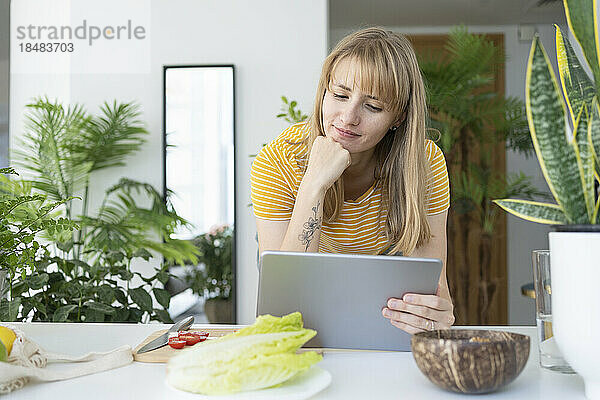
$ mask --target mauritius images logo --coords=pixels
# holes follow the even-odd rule
[[[142,41],[146,39],[147,33],[145,26],[137,24],[129,18],[126,23],[118,25],[99,25],[89,24],[87,19],[83,19],[81,23],[74,26],[66,25],[20,25],[16,27],[16,36],[17,40],[25,41],[48,42],[52,43],[53,41],[68,42],[72,43],[73,40],[79,40],[85,42],[88,46],[92,46],[97,42],[102,40],[111,41],[115,40]]]

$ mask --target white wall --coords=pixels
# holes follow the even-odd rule
[[[508,214],[507,227],[508,306],[509,324],[514,325],[535,325],[535,304],[533,300],[522,296],[520,286],[533,280],[531,260],[531,251],[535,249],[548,249],[548,243],[547,234],[550,230],[547,226],[524,221]],[[468,26],[469,31],[475,33],[503,33],[505,40],[505,50],[507,58],[505,69],[505,90],[507,96],[513,96],[525,100],[525,78],[527,62],[531,45],[531,41],[519,41],[518,36],[518,25],[504,25],[502,26]],[[511,151],[507,151],[506,159],[507,173],[515,173],[521,171],[532,177],[533,184],[542,190],[548,191],[548,189],[535,156],[528,159]],[[556,64],[554,36],[554,28],[550,25],[536,25],[535,27],[552,62]],[[397,32],[409,34],[445,34],[449,32],[451,26],[423,27],[395,27],[386,27]],[[344,30],[331,30],[330,35],[330,49],[349,31]]]
[[[262,0],[251,2],[240,0],[209,1],[181,0],[151,0],[151,69],[149,74],[75,74],[58,76],[38,75],[19,75],[13,69],[11,77],[11,146],[17,141],[23,129],[23,106],[34,96],[45,95],[83,104],[92,112],[97,112],[99,106],[104,100],[135,101],[140,103],[151,136],[141,152],[129,161],[126,167],[99,174],[93,194],[96,203],[100,201],[104,189],[122,176],[126,176],[162,187],[162,65],[189,64],[231,64],[235,65],[236,151],[237,291],[237,315],[239,323],[251,323],[255,316],[257,282],[255,226],[251,209],[247,206],[250,201],[250,154],[255,154],[262,144],[273,139],[286,125],[275,118],[280,106],[280,97],[283,93],[296,99],[303,110],[310,110],[322,61],[326,55],[328,42],[326,0],[296,0],[292,1]]]

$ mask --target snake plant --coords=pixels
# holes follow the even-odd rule
[[[530,132],[540,166],[556,203],[549,203],[512,199],[494,200],[498,205],[508,212],[530,221],[549,224],[597,224],[600,202],[596,181],[600,181],[600,108],[599,103],[600,83],[600,41],[597,16],[597,0],[563,0],[569,29],[582,49],[585,60],[579,60],[571,43],[556,25],[556,47],[560,87],[545,50],[538,37],[534,38],[529,57],[526,76],[526,109]],[[589,77],[584,68],[586,61],[594,79]]]

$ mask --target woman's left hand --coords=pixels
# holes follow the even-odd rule
[[[387,303],[387,307],[383,308],[382,313],[384,317],[389,319],[391,324],[411,334],[438,329],[447,329],[454,323],[453,306],[450,301],[440,296],[433,295],[411,294],[403,295],[403,299],[394,298],[390,298]]]

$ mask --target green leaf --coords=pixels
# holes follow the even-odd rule
[[[100,311],[98,311],[89,307],[84,307],[84,309],[83,313],[85,316],[85,322],[104,322],[106,314]]]
[[[112,317],[111,320],[115,322],[127,322],[129,317],[129,311],[127,308],[121,307],[123,308],[117,308],[115,313]]]
[[[105,304],[112,304],[116,299],[115,289],[111,286],[106,284],[103,284],[97,288],[97,294],[100,301]]]
[[[72,272],[74,268],[74,263],[69,260],[57,260],[56,264],[60,272],[67,276],[71,276]]]
[[[153,291],[155,297],[159,304],[165,308],[165,309],[169,307],[171,296],[167,290],[158,288],[154,288]]]
[[[95,264],[94,263],[89,271],[89,273],[90,277],[94,280],[100,280],[104,278],[108,273],[108,268],[102,264],[96,263]]]
[[[133,257],[139,257],[147,261],[151,259],[152,258],[152,254],[145,249],[141,248],[137,250],[136,251],[133,255]]]
[[[567,37],[564,37],[558,25],[555,25],[556,33],[556,43],[559,72],[559,76],[573,123],[574,123],[581,110],[582,106],[585,104],[591,109],[592,100],[596,92],[594,84],[588,76],[578,59]]]
[[[32,242],[34,238],[34,236],[32,235],[24,235],[21,239],[24,244],[28,244]]]
[[[576,120],[574,128],[574,135],[572,144],[577,160],[578,168],[579,172],[588,215],[588,221],[592,221],[595,205],[594,174],[594,161],[593,156],[588,139],[588,131],[589,121],[587,109],[589,108],[584,104]]]
[[[30,300],[36,310],[40,313],[47,317],[47,311],[46,307],[40,300],[42,297],[38,294],[33,297],[30,298]]]
[[[555,204],[544,203],[524,200],[503,199],[492,201],[506,211],[520,218],[533,222],[548,224],[566,224],[567,221],[563,212],[559,206]]]
[[[26,283],[30,289],[34,290],[38,290],[40,289],[45,285],[46,285],[49,279],[49,275],[47,273],[43,273],[41,274],[28,277],[27,276]]]
[[[83,287],[77,280],[73,279],[74,280],[69,281],[69,284],[65,286],[65,291],[69,297],[80,297],[84,288]]]
[[[63,322],[67,321],[68,317],[71,312],[77,308],[77,305],[66,305],[59,307],[54,313],[53,318],[53,322]]]
[[[65,278],[63,274],[59,272],[51,272],[49,275],[48,285],[55,288],[59,282],[65,282]]]
[[[90,163],[90,172],[116,166],[124,166],[126,157],[138,151],[145,142],[145,137],[149,133],[138,118],[140,114],[140,106],[134,103],[118,103],[114,100],[112,104],[105,102],[101,108],[101,114],[89,119],[88,123],[84,125],[76,139],[69,143],[68,150],[75,158]]]
[[[23,297],[25,298],[21,298],[21,302],[22,306],[21,311],[21,319],[23,319],[28,318],[30,313],[33,308],[33,306],[27,297]]]
[[[0,299],[0,321],[5,321],[10,322],[15,321],[18,315],[21,304],[21,298],[16,298],[11,301],[7,299]]]
[[[122,261],[125,257],[125,256],[122,252],[118,251],[112,251],[114,252],[110,252],[107,257],[107,261],[111,264],[116,264]]]
[[[141,310],[151,313],[153,308],[152,305],[153,304],[151,296],[141,287],[137,287],[139,288],[130,289],[129,294],[133,301],[135,303],[139,306]]]
[[[114,293],[117,301],[125,306],[126,306],[129,304],[128,299],[125,293],[120,289],[114,289]]]
[[[135,272],[134,275],[136,275],[147,284],[151,285],[153,282],[155,278],[154,276],[148,277],[146,277],[142,274],[138,272]]]
[[[57,242],[56,244],[59,249],[65,252],[68,252],[73,248],[74,244],[73,240],[70,240],[66,242]]]
[[[589,125],[588,134],[588,138],[595,161],[596,165],[600,166],[600,110],[599,105],[597,99],[595,99],[592,105],[591,112],[591,121]]]
[[[600,76],[599,53],[597,47],[597,36],[598,34],[595,20],[596,10],[596,0],[564,0],[564,6],[568,24],[576,39],[583,51],[585,57],[593,73],[596,82],[600,82]]]
[[[133,273],[127,270],[120,272],[118,276],[122,279],[126,281],[128,281],[132,279],[134,275],[133,274]]]
[[[157,319],[161,322],[164,323],[173,323],[173,321],[170,316],[166,310],[156,309],[154,311],[156,318]]]
[[[92,301],[85,303],[86,306],[90,308],[90,309],[103,314],[112,315],[116,312],[115,308],[105,304],[93,301]]]
[[[29,111],[26,117],[25,133],[21,149],[15,151],[17,163],[35,174],[35,179],[30,181],[33,187],[41,191],[56,201],[67,201],[75,192],[83,187],[88,178],[92,164],[78,159],[69,151],[68,146],[77,140],[89,119],[81,106],[77,106],[65,108],[57,102],[51,103],[47,98],[43,99],[39,98],[33,103],[27,105]]]
[[[14,298],[19,297],[20,295],[28,290],[28,286],[25,282],[21,281],[13,285],[11,295]]]
[[[166,271],[161,271],[156,274],[157,281],[158,280],[161,284],[165,285],[168,281],[170,278],[170,274]]]
[[[550,189],[563,212],[568,223],[589,223],[576,157],[572,147],[567,141],[566,132],[566,110],[548,58],[537,36],[532,43],[526,78],[526,103],[530,131],[540,166]]]
[[[129,314],[128,321],[131,322],[140,322],[142,318],[144,313],[142,310],[135,308],[129,308]]]

